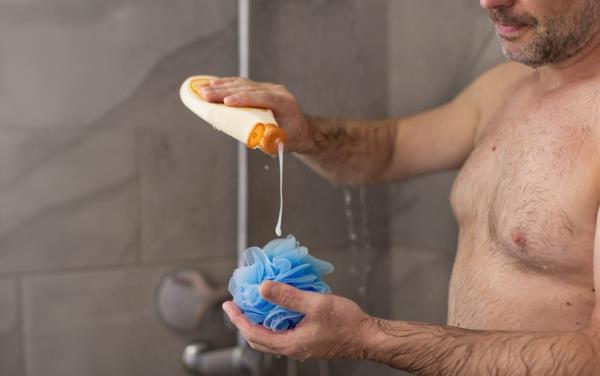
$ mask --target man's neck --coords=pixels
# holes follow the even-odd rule
[[[546,90],[552,90],[564,85],[574,82],[600,76],[600,32],[598,32],[586,45],[579,53],[565,60],[558,63],[543,66],[537,69],[538,77],[541,87]]]

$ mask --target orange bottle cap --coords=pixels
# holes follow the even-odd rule
[[[261,141],[263,138],[265,131],[265,125],[262,123],[257,123],[252,130],[249,136],[247,142],[247,146],[252,149],[253,149],[259,146]]]
[[[264,134],[261,140],[259,145],[260,149],[267,153],[272,154],[278,153],[278,143],[285,143],[287,137],[284,131],[279,127],[273,124],[266,124]]]

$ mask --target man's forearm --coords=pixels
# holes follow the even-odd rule
[[[305,151],[296,155],[312,168],[328,179],[336,183],[354,185],[377,182],[381,179],[382,174],[388,166],[392,157],[397,121],[393,120],[373,121],[357,120],[328,119],[313,117],[307,117],[309,125],[308,134],[309,144]]]
[[[595,337],[590,330],[567,332],[521,332],[475,331],[452,327],[409,322],[397,322],[373,319],[363,357],[375,361],[386,363],[395,368],[407,370],[418,375],[600,375],[600,360],[596,351],[597,345]]]

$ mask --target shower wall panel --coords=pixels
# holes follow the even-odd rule
[[[199,268],[214,284],[224,284],[235,263],[235,229],[236,143],[205,125],[179,102],[178,88],[183,79],[195,73],[237,74],[237,0],[183,0],[71,1],[0,1],[0,207],[0,374],[13,376],[148,375],[185,374],[180,365],[181,352],[187,341],[166,330],[154,313],[153,294],[161,275],[181,267]]]
[[[387,115],[388,76],[389,66],[387,56],[388,34],[387,1],[295,1],[291,0],[279,1],[258,0],[253,2],[251,64],[251,76],[254,80],[284,84],[297,98],[304,112],[316,116],[379,118]],[[337,186],[323,179],[290,154],[284,158],[284,199],[283,234],[293,234],[317,256],[330,261],[336,266],[335,272],[327,278],[335,293],[354,299],[366,310],[384,317],[389,310],[387,298],[383,292],[387,290],[389,274],[388,264],[389,240],[388,200],[386,186],[355,188]],[[279,203],[278,188],[278,161],[259,153],[251,153],[249,165],[250,186],[249,229],[249,241],[251,245],[262,245],[275,237],[274,230]],[[375,366],[369,363],[334,361],[328,365],[333,375],[386,374],[391,371],[386,366]],[[318,364],[312,360],[298,365],[300,375],[317,375]]]

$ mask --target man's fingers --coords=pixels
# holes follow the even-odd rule
[[[234,81],[230,81],[213,85],[207,86],[208,88],[216,90],[229,89],[242,87],[249,86],[257,88],[258,87],[262,85],[248,80],[232,80]]]
[[[246,317],[233,302],[229,301],[223,303],[222,307],[232,323],[241,331],[247,331],[251,329],[252,325]]]
[[[251,92],[243,92],[230,95],[223,99],[224,103],[229,106],[242,107],[254,107],[271,109],[276,115],[282,111],[284,107],[284,104],[281,98],[268,91],[253,91]]]
[[[219,77],[221,78],[217,78],[210,81],[210,85],[213,86],[217,86],[233,82],[240,81],[248,81],[247,79],[240,77]]]
[[[257,351],[265,353],[275,354],[277,355],[278,354],[275,349],[272,349],[268,347],[261,345],[257,343],[252,342],[248,342],[251,348]]]
[[[300,332],[302,325],[290,330],[281,332],[274,332],[260,325],[253,325],[248,320],[234,303],[230,301],[223,304],[223,308],[229,318],[235,326],[239,329],[241,334],[248,342],[251,347],[255,350],[267,353],[290,355],[296,353],[295,348],[297,349],[299,344],[306,336],[306,332],[302,334]],[[263,289],[267,289],[267,296],[271,292],[279,294],[276,286],[269,286],[269,283],[266,282],[261,285],[261,296]],[[311,294],[294,289],[290,286],[271,282],[272,285],[280,285],[297,291],[302,294]],[[287,308],[301,310],[295,306]],[[272,291],[269,287],[275,287]],[[299,302],[304,298],[300,297]],[[313,298],[309,296],[309,299]]]
[[[303,313],[308,313],[316,303],[316,299],[319,298],[318,294],[314,294],[309,292],[305,292],[288,285],[271,281],[264,281],[260,287],[260,295],[267,300],[282,307]]]
[[[211,102],[222,103],[229,106],[238,107],[246,107],[267,108],[273,110],[276,116],[285,113],[290,107],[290,99],[294,100],[284,86],[267,83],[257,83],[244,78],[234,77],[226,77],[211,81],[210,85],[206,86],[201,89],[202,96],[207,100]]]
[[[233,302],[229,301],[223,303],[222,307],[232,323],[238,328],[243,336],[249,341],[265,346],[269,346],[269,343],[276,344],[280,341],[275,337],[279,337],[285,333],[275,333],[261,325],[253,325],[248,319]]]
[[[256,90],[264,90],[271,91],[280,92],[284,90],[287,92],[284,86],[270,83],[257,82],[245,79],[237,79],[239,80],[234,80],[217,84],[205,86],[209,89],[215,90],[232,89],[239,88],[248,87],[252,88]]]
[[[249,86],[240,86],[242,87],[228,88],[213,88],[205,87],[201,89],[202,96],[207,100],[213,102],[223,102],[223,99],[229,96],[237,94],[244,92],[253,92],[257,90],[256,88]]]

